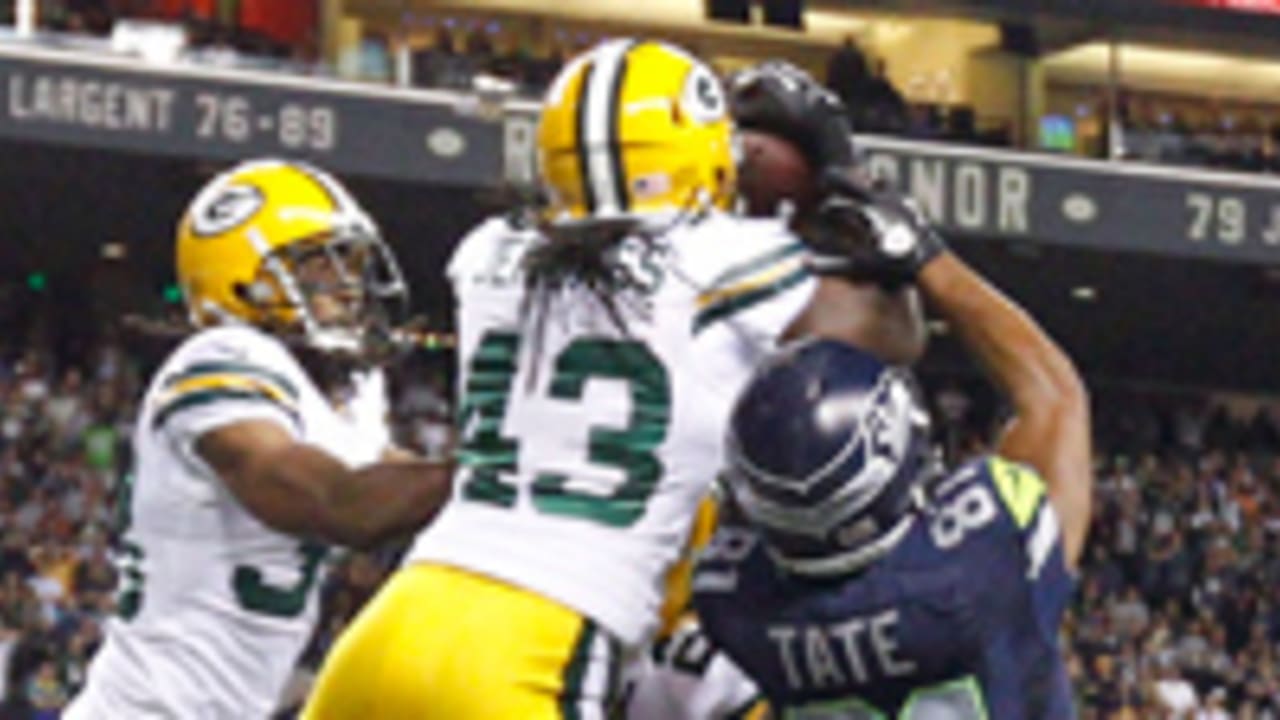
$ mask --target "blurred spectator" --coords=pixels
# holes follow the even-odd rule
[[[1193,715],[1195,720],[1231,720],[1231,715],[1225,711],[1224,706],[1227,696],[1227,692],[1225,688],[1221,687],[1215,687],[1206,697],[1205,705]]]
[[[908,107],[902,95],[888,78],[886,63],[879,59],[874,66],[874,72],[866,80],[855,99],[853,122],[856,130],[885,133],[900,134],[908,129]],[[957,139],[972,140],[977,136],[971,120],[967,132],[953,133],[958,135]]]
[[[61,709],[69,699],[69,695],[58,673],[58,669],[53,659],[46,659],[40,663],[26,682],[25,696],[32,709],[31,720],[58,720]]]
[[[525,92],[531,95],[540,95],[545,88],[549,87],[551,83],[559,72],[566,58],[564,50],[559,43],[555,43],[545,57],[532,56],[527,59],[524,72]]]
[[[1081,684],[1080,691],[1087,705],[1091,709],[1099,711],[1108,717],[1126,707],[1121,680],[1115,657],[1107,653],[1099,653],[1093,657],[1088,673]]]
[[[97,35],[105,35],[110,32],[115,18],[116,4],[108,0],[62,0],[58,3],[45,4],[46,11],[58,5],[60,28],[72,32],[85,32]]]
[[[1166,661],[1158,665],[1158,678],[1154,684],[1155,708],[1170,720],[1191,720],[1198,707],[1198,701],[1195,689],[1183,676],[1177,665],[1171,661]]]
[[[1145,631],[1150,621],[1150,615],[1147,605],[1141,597],[1137,588],[1131,585],[1126,591],[1122,600],[1115,603],[1110,609],[1112,625],[1115,631],[1122,640],[1134,639]]]
[[[12,631],[19,632],[27,629],[40,627],[43,623],[43,616],[40,601],[34,589],[26,583],[23,577],[15,572],[8,572],[0,580],[0,626]]]
[[[450,23],[445,21],[436,29],[433,44],[429,49],[415,53],[413,60],[413,69],[415,81],[418,85],[436,88],[464,89],[470,87],[470,76],[473,68],[465,56],[457,51]]]
[[[908,128],[908,107],[901,94],[888,79],[886,64],[880,59],[871,64],[849,36],[827,61],[826,84],[847,106],[855,132],[904,133]]]
[[[355,47],[343,53],[338,59],[338,72],[342,77],[382,83],[392,82],[394,75],[392,65],[392,44],[390,38],[383,33],[367,32]]]
[[[465,38],[465,52],[467,56],[473,59],[478,69],[486,70],[492,67],[496,54],[491,34],[496,31],[496,21],[482,21],[474,24],[470,29]]]
[[[861,91],[869,79],[868,63],[860,48],[856,45],[852,36],[846,36],[841,45],[828,60],[826,68],[826,86],[834,92],[848,107],[853,108],[856,102],[861,99]]]
[[[472,90],[474,78],[482,74],[509,81],[521,95],[532,97],[540,96],[558,72],[564,60],[563,33],[559,32],[546,53],[535,52],[533,38],[543,32],[540,22],[533,23],[538,30],[503,39],[501,21],[494,19],[475,20],[464,30],[460,23],[446,17],[437,28],[429,48],[415,52],[412,59],[414,81],[418,86],[464,90]]]

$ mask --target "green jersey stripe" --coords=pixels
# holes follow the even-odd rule
[[[251,364],[225,361],[211,361],[209,362],[197,362],[166,378],[163,387],[171,387],[182,381],[204,376],[228,374],[237,374],[251,376],[268,382],[282,390],[295,401],[300,397],[297,387],[287,378],[282,375]]]
[[[153,416],[152,428],[158,428],[174,415],[188,409],[201,407],[211,403],[226,400],[258,402],[269,404],[283,411],[297,426],[301,425],[300,417],[294,409],[279,402],[266,393],[242,389],[209,389],[180,395],[158,409]]]
[[[735,283],[797,254],[802,253],[805,249],[801,243],[796,242],[771,251],[736,265],[728,269],[715,278],[710,284],[707,291],[713,291],[723,289]]]
[[[578,706],[582,692],[582,685],[590,659],[590,648],[594,642],[597,630],[593,622],[584,617],[582,629],[576,642],[571,656],[563,673],[562,689],[559,703],[563,720],[581,720]]]
[[[693,321],[693,330],[696,335],[711,325],[773,298],[794,287],[810,277],[809,271],[802,267],[781,277],[773,282],[735,296],[729,297],[710,305],[698,312]]]

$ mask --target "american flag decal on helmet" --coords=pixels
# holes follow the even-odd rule
[[[631,184],[631,194],[638,199],[643,199],[663,195],[671,191],[671,184],[669,175],[665,173],[654,173],[634,178]]]

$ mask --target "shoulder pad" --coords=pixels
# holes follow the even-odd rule
[[[1037,471],[1029,466],[994,456],[987,458],[987,470],[1001,500],[1019,528],[1024,529],[1031,523],[1047,492],[1045,483]]]
[[[458,244],[447,266],[447,277],[454,283],[465,281],[479,274],[488,274],[498,271],[494,266],[502,264],[498,252],[503,245],[526,245],[540,237],[538,231],[530,227],[516,227],[507,216],[496,216],[486,220],[469,232]]]
[[[177,412],[222,399],[254,400],[272,404],[296,419],[303,386],[308,380],[298,363],[279,340],[260,330],[246,326],[223,326],[203,330],[188,338],[169,360],[156,381],[153,424],[160,425]]]

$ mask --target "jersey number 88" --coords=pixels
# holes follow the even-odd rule
[[[997,517],[997,508],[995,500],[988,488],[981,485],[973,485],[961,493],[950,502],[939,509],[932,520],[929,528],[932,539],[939,548],[947,550],[957,546],[967,534],[988,524]]]

